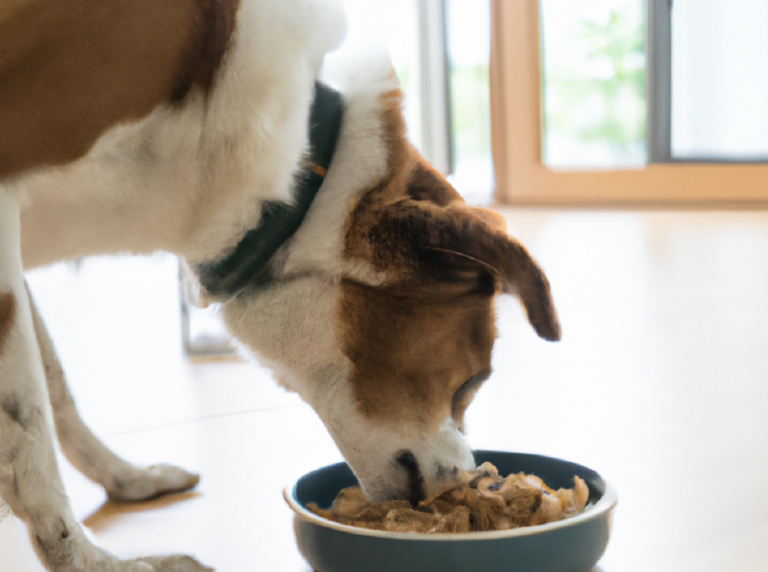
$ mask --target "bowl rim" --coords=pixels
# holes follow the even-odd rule
[[[605,486],[605,491],[601,497],[594,505],[586,507],[581,513],[559,521],[507,530],[495,531],[481,531],[461,533],[436,533],[430,534],[414,532],[394,532],[374,530],[338,523],[319,516],[305,508],[295,497],[299,478],[290,485],[284,488],[283,495],[286,502],[294,512],[296,516],[318,526],[357,535],[397,540],[420,541],[442,541],[489,540],[522,537],[537,534],[541,534],[560,529],[571,527],[606,516],[618,504],[618,495],[612,485],[603,479]]]

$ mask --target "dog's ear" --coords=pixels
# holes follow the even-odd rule
[[[409,230],[414,256],[424,265],[431,266],[436,257],[451,256],[468,264],[488,270],[496,277],[504,292],[517,294],[524,305],[529,321],[540,337],[549,340],[559,340],[561,332],[548,281],[544,273],[522,245],[502,228],[498,228],[498,219],[489,217],[486,211],[469,207],[462,203],[456,203],[443,207],[433,204],[408,200],[392,208],[393,224]]]
[[[405,185],[392,182],[370,192],[358,205],[347,234],[348,254],[369,259],[373,266],[401,284],[420,284],[434,280],[455,281],[468,270],[492,275],[503,292],[516,294],[520,297],[530,322],[540,337],[550,340],[560,340],[560,327],[546,276],[522,245],[506,233],[506,225],[502,216],[492,211],[468,206],[440,174],[422,163],[412,169]]]
[[[506,220],[502,214],[497,211],[488,208],[478,207],[474,207],[473,212],[492,228],[505,234],[507,233],[507,225]]]

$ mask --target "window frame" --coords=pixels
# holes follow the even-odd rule
[[[496,184],[494,198],[501,204],[559,205],[564,204],[606,206],[658,205],[752,207],[768,207],[768,164],[652,162],[644,167],[606,170],[569,170],[548,168],[542,162],[542,92],[540,34],[540,0],[491,0],[491,58],[490,65],[492,140]],[[649,64],[655,55],[651,49]]]
[[[446,17],[446,0],[416,0],[416,4],[419,48],[419,62],[420,122],[419,126],[424,157],[438,170],[446,176],[454,173],[453,138],[453,127],[451,117],[451,93],[447,22]]]

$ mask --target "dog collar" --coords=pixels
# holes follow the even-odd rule
[[[208,294],[219,300],[228,300],[235,296],[266,269],[269,261],[275,253],[298,229],[323,181],[331,162],[340,132],[343,110],[342,98],[340,93],[319,82],[315,82],[315,91],[310,113],[308,166],[297,175],[292,194],[294,202],[266,201],[263,206],[259,225],[246,233],[242,239],[224,259],[197,265],[196,270],[201,284]]]

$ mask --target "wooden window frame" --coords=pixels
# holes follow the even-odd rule
[[[542,161],[542,132],[540,26],[540,0],[491,0],[491,105],[496,201],[502,204],[538,205],[633,206],[640,205],[737,207],[768,207],[768,164],[689,163],[651,163],[644,167],[615,170],[556,170],[546,167]]]

